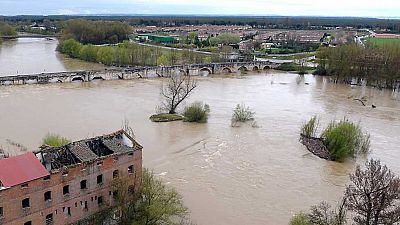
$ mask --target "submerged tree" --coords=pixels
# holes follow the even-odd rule
[[[255,121],[254,123],[255,117],[254,119],[255,112],[253,111],[248,107],[243,104],[242,105],[238,104],[237,104],[233,112],[231,120],[231,126],[234,127],[238,125],[238,123],[242,123],[250,121],[254,121],[253,126],[256,126]]]
[[[391,172],[385,165],[381,165],[380,161],[371,159],[366,165],[365,170],[362,170],[360,166],[357,166],[355,173],[350,176],[351,184],[346,189],[345,197],[348,199],[346,205],[349,210],[355,213],[354,220],[355,224],[364,225],[393,224],[400,222],[400,179]]]
[[[170,114],[175,114],[177,108],[185,99],[189,97],[191,93],[197,86],[197,82],[190,77],[192,76],[186,75],[172,75],[169,79],[167,84],[162,86],[161,93],[164,99],[163,104],[165,110]]]

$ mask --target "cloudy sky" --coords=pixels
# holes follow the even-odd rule
[[[400,18],[400,0],[336,0],[332,1],[316,0],[0,0],[0,15],[42,14],[44,15],[63,14],[193,14],[202,15],[206,14],[223,15],[269,15],[302,16],[308,15],[315,16],[344,16],[367,17],[393,17]]]

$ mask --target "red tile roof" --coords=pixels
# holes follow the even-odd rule
[[[21,155],[3,159],[0,160],[0,183],[5,187],[10,187],[25,183],[30,181],[50,175],[46,169],[32,152],[30,152]]]

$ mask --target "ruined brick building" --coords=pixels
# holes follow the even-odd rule
[[[130,189],[137,190],[140,185],[142,166],[142,147],[126,133],[122,130],[111,134],[74,142],[62,147],[45,147],[34,153],[30,152],[25,154],[0,160],[0,224],[7,225],[61,225],[74,223],[95,213],[101,206],[106,205],[113,206],[114,195],[109,186],[109,181],[123,173],[128,174],[131,178]]]

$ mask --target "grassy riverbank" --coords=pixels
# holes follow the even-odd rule
[[[68,39],[59,43],[58,50],[61,52],[73,58],[77,58],[85,61],[101,63],[105,65],[124,66],[145,66],[168,65],[202,63],[209,63],[218,59],[208,55],[188,50],[181,50],[181,51],[170,49],[162,49],[157,47],[140,45],[126,41],[122,43],[113,45],[84,45],[73,39]]]

